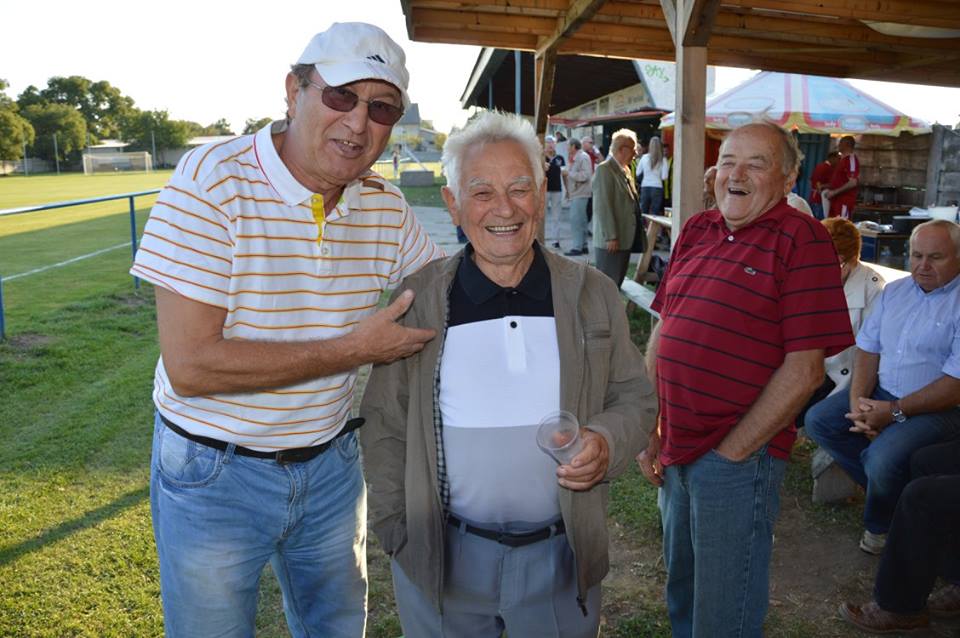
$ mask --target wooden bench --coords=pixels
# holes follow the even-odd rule
[[[654,318],[659,319],[659,314],[652,309],[651,305],[655,297],[654,291],[635,281],[625,278],[621,285],[621,293],[633,304],[651,314]]]

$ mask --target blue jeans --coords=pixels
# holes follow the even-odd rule
[[[913,452],[923,447],[955,439],[960,435],[960,409],[956,408],[942,412],[911,416],[904,423],[888,425],[872,442],[862,434],[850,432],[851,422],[843,416],[849,412],[849,392],[843,391],[828,397],[810,408],[806,414],[804,424],[807,435],[832,456],[840,466],[858,483],[866,489],[864,516],[865,529],[873,533],[883,534],[888,531],[900,495],[910,478],[910,457]],[[878,386],[871,398],[888,401],[898,398]]]
[[[288,464],[236,455],[232,446],[223,452],[191,441],[168,429],[158,418],[155,424],[151,468],[151,510],[158,553],[166,635],[171,638],[254,637],[259,580],[268,560],[281,586],[287,622],[292,636],[359,637],[364,633],[366,614],[366,499],[355,432],[339,438],[329,450],[309,462]]]
[[[824,220],[824,213],[823,204],[820,202],[811,202],[810,204],[811,210],[815,218],[819,220]]]
[[[664,188],[652,187],[641,187],[640,192],[640,209],[643,214],[651,214],[658,215],[662,214],[664,210],[663,206],[664,192]]]
[[[586,235],[588,221],[587,220],[586,211],[589,198],[574,198],[570,200],[570,225],[572,240],[572,249],[576,250],[581,249],[587,246]]]
[[[672,465],[665,468],[664,484],[659,493],[659,504],[663,521],[665,562],[667,571],[666,595],[673,636],[679,638],[760,637],[768,605],[769,573],[773,528],[779,509],[779,492],[787,462],[770,457],[763,448],[741,462],[731,462],[712,450],[689,465]]]

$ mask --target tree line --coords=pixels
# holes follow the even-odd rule
[[[167,110],[141,110],[135,106],[134,100],[106,81],[92,81],[82,76],[50,77],[44,89],[30,85],[14,100],[5,94],[9,84],[0,78],[0,159],[15,160],[23,157],[25,144],[29,148],[28,155],[42,159],[66,161],[78,160],[84,148],[105,139],[118,139],[130,144],[127,150],[136,151],[183,147],[191,137],[209,135],[234,135],[224,117],[206,126],[191,121],[170,119]],[[251,119],[246,120],[243,134],[255,132],[272,118]]]

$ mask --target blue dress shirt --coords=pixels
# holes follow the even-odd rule
[[[921,389],[944,375],[960,378],[960,275],[946,285],[926,293],[909,277],[888,283],[877,300],[873,311],[864,323],[856,339],[856,346],[867,352],[880,354],[879,371],[879,385],[897,397],[902,397]]]

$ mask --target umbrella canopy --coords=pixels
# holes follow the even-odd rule
[[[729,130],[761,118],[772,120],[784,128],[802,133],[841,134],[863,134],[897,136],[902,132],[916,134],[929,133],[931,129],[927,123],[910,117],[864,93],[844,80],[826,77],[772,72],[762,72],[738,86],[709,100],[706,105],[706,129]],[[674,113],[663,117],[661,128],[674,127]]]

